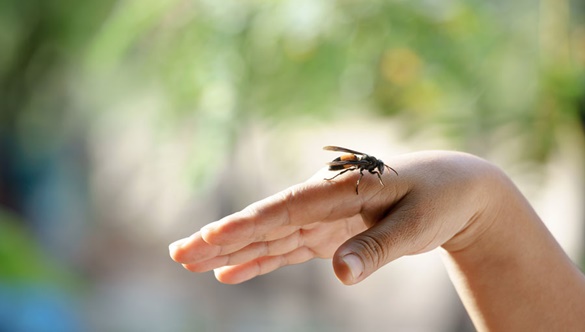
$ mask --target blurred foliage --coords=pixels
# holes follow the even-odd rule
[[[27,284],[32,285],[59,286],[65,288],[73,288],[80,283],[73,275],[63,268],[62,263],[50,257],[38,243],[31,233],[18,218],[4,211],[0,210],[0,260],[1,264],[0,273],[0,285],[4,286],[9,285],[20,285]]]
[[[398,116],[414,131],[437,126],[463,149],[480,154],[514,136],[521,136],[528,157],[543,160],[554,146],[556,133],[579,120],[579,101],[584,99],[585,29],[582,4],[578,1],[428,0],[405,1],[307,0],[270,1],[262,0],[163,0],[77,1],[5,0],[0,3],[0,98],[2,102],[1,129],[14,135],[26,150],[50,149],[100,123],[100,118],[118,110],[120,105],[154,95],[160,128],[171,132],[187,121],[196,131],[193,138],[200,161],[194,166],[202,169],[232,147],[241,124],[259,117],[273,121],[305,116],[324,120],[360,109],[370,109],[368,116]]]
[[[69,271],[63,263],[48,253],[33,235],[32,231],[18,217],[0,209],[0,331],[81,331],[79,308],[73,294],[80,291],[83,284],[80,278]]]

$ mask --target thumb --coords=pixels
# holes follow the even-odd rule
[[[421,220],[426,218],[413,215],[411,209],[409,213],[403,209],[389,215],[384,218],[365,231],[349,239],[337,249],[332,260],[335,273],[337,277],[343,284],[350,285],[361,281],[386,264],[404,255],[430,250],[423,244],[424,224]]]

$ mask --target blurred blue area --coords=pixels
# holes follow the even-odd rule
[[[73,332],[86,331],[87,328],[80,318],[82,308],[79,304],[79,300],[58,289],[50,285],[18,283],[11,284],[0,281],[0,331],[5,332]]]
[[[32,152],[22,148],[13,137],[4,132],[0,137],[0,195],[3,208],[0,212],[0,331],[83,331],[82,317],[79,294],[75,289],[77,283],[72,263],[81,235],[80,229],[86,224],[86,215],[72,216],[72,212],[86,206],[86,191],[73,189],[83,178],[78,177],[71,167],[65,167],[68,163],[80,161],[72,155],[60,155],[54,151],[41,150]]]

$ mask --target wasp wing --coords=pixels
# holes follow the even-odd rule
[[[333,151],[339,151],[353,154],[362,155],[367,155],[364,153],[360,152],[345,148],[336,146],[327,146],[323,147],[324,150]]]

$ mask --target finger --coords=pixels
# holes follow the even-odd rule
[[[354,284],[361,281],[381,267],[399,257],[422,251],[433,240],[433,236],[426,234],[425,228],[431,224],[432,217],[425,211],[419,208],[412,208],[422,205],[411,202],[406,198],[393,212],[365,231],[351,238],[339,247],[333,258],[333,265],[335,273],[340,281],[345,284]]]
[[[429,251],[442,245],[465,227],[466,221],[471,220],[476,212],[473,207],[477,205],[471,194],[465,196],[465,201],[459,200],[457,210],[445,209],[450,203],[455,192],[462,193],[461,189],[454,186],[448,186],[448,190],[440,192],[436,195],[423,195],[419,192],[412,192],[401,200],[389,213],[367,230],[351,238],[339,247],[333,257],[333,265],[336,275],[343,284],[354,284],[364,279],[384,265],[402,256],[417,254]]]
[[[338,247],[350,237],[366,229],[366,226],[359,215],[353,218],[350,218],[333,223],[321,223],[311,224],[297,230],[298,231],[284,238],[268,242],[259,242],[251,244],[244,248],[231,254],[222,256],[214,257],[205,261],[201,261],[193,264],[185,264],[184,267],[193,272],[204,272],[224,266],[242,264],[264,256],[273,256],[285,254],[303,246],[306,246],[312,250],[315,257],[324,258],[331,258]]]
[[[227,254],[234,252],[248,245],[248,243],[235,243],[228,246],[218,246],[209,244],[202,239],[200,231],[187,238],[179,240],[169,245],[169,252],[172,259],[179,263],[186,264],[193,263],[210,259],[210,258]]]
[[[193,272],[203,272],[212,270],[224,266],[242,264],[266,256],[273,256],[284,255],[297,249],[304,245],[303,233],[298,231],[284,238],[267,242],[259,242],[253,243],[231,254],[216,257],[203,261],[190,264],[184,264],[185,268]]]
[[[233,253],[253,243],[257,239],[247,239],[242,242],[231,243],[224,245],[212,245],[203,240],[201,236],[201,232],[197,232],[190,237],[176,241],[169,246],[171,258],[177,262],[184,264],[200,262],[217,256],[221,256]],[[265,242],[285,238],[298,231],[300,227],[294,226],[288,227],[281,227],[263,236],[260,242]]]
[[[360,199],[356,200],[355,193],[349,190],[338,190],[342,185],[338,182],[319,181],[313,180],[290,188],[253,204],[243,210],[204,227],[201,231],[203,240],[208,243],[215,245],[223,245],[233,243],[259,241],[264,240],[269,233],[278,233],[282,227],[300,226],[320,221],[334,220],[353,215],[359,212],[361,204]]]
[[[284,255],[274,256],[267,256],[239,265],[222,267],[214,270],[215,276],[218,281],[228,284],[235,284],[243,282],[253,278],[273,271],[281,267],[294,264],[299,264],[307,261],[315,257],[314,253],[307,247],[301,247],[293,251]]]

